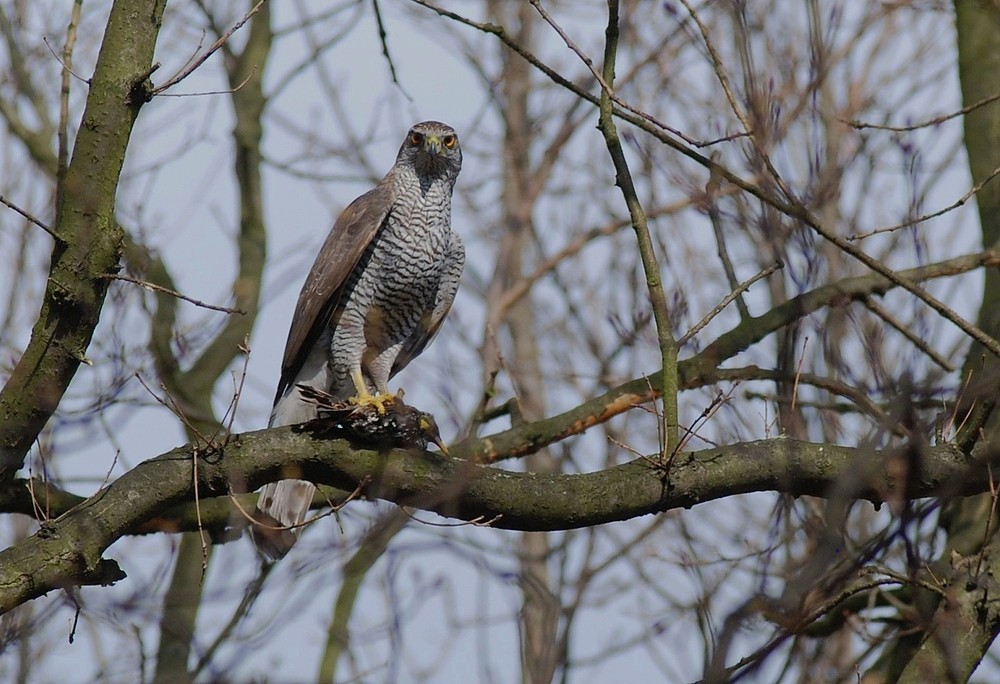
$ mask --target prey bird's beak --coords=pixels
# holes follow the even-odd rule
[[[431,439],[436,446],[438,447],[445,456],[450,456],[449,452],[447,447],[443,441],[439,436],[436,435],[431,437]]]
[[[445,456],[449,455],[447,447],[441,438],[439,428],[431,415],[427,414],[419,415],[419,421],[418,426],[427,440],[435,444]]]

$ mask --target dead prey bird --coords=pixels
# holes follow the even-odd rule
[[[317,417],[306,424],[307,429],[321,437],[332,437],[344,435],[380,449],[397,448],[414,448],[425,449],[430,441],[438,446],[444,454],[448,453],[439,433],[439,429],[433,416],[406,404],[398,397],[384,404],[384,413],[373,405],[359,405],[348,400],[336,400],[333,395],[316,388],[299,384],[298,389],[303,399],[316,405]]]

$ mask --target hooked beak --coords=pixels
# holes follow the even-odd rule
[[[424,141],[424,150],[435,157],[440,155],[442,152],[442,142],[439,136],[433,135],[428,135]]]

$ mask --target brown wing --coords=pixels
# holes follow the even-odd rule
[[[330,321],[339,303],[349,277],[380,228],[395,200],[390,183],[381,183],[372,190],[357,198],[342,212],[325,241],[304,283],[295,308],[283,357],[281,374],[275,399],[276,404],[300,371],[309,353]]]

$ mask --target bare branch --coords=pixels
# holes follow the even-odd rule
[[[4,197],[0,194],[0,202],[16,212],[30,222],[43,230],[59,243],[66,243],[63,239],[59,237],[57,233],[45,223],[38,219],[28,212]]]
[[[761,271],[742,283],[740,283],[715,307],[678,340],[678,345],[682,346],[704,328],[714,318],[720,313],[732,302],[739,299],[740,295],[745,292],[756,282],[785,267],[783,262],[779,261],[771,266]]]
[[[0,553],[0,613],[60,586],[114,576],[104,570],[117,565],[100,557],[106,548],[168,506],[192,499],[191,459],[198,458],[199,489],[206,496],[228,496],[233,481],[254,488],[299,466],[304,478],[342,488],[355,488],[374,472],[380,477],[366,488],[364,493],[462,520],[491,519],[494,527],[525,530],[572,529],[684,507],[726,496],[754,491],[781,491],[796,495],[822,495],[848,471],[852,473],[852,497],[878,502],[893,489],[893,471],[886,461],[893,453],[784,439],[744,443],[676,455],[670,476],[670,487],[664,487],[661,471],[642,459],[594,473],[568,475],[509,472],[424,452],[416,459],[411,449],[386,452],[354,451],[347,442],[318,440],[296,427],[245,433],[234,439],[224,453],[206,453],[200,447],[183,446],[139,465],[34,536]],[[990,490],[988,464],[1000,454],[982,454],[974,462],[954,446],[925,448],[918,476],[906,490],[908,496],[959,495]]]
[[[599,125],[616,172],[616,182],[622,193],[632,221],[651,303],[662,361],[660,374],[662,395],[664,404],[662,420],[662,449],[663,457],[676,452],[680,445],[678,435],[677,374],[678,344],[673,335],[660,268],[648,227],[645,213],[639,200],[612,115],[611,85],[614,79],[619,27],[618,0],[609,0],[603,72]],[[533,0],[536,9],[546,17],[543,9]],[[558,27],[548,18],[550,23],[568,40]]]
[[[861,240],[875,235],[894,231],[921,223],[943,215],[962,206],[970,199],[979,193],[982,188],[1000,174],[1000,167],[997,167],[986,177],[977,183],[953,203],[937,211],[889,226],[877,228],[861,234],[848,236],[846,240],[853,241]]]
[[[185,79],[204,64],[212,55],[226,44],[232,36],[254,16],[268,0],[259,0],[254,6],[222,36],[218,39],[199,57],[193,60],[190,65],[169,79],[161,85],[153,89],[151,94],[154,96],[162,93]]]
[[[965,115],[1000,99],[1000,93],[997,93],[949,114],[945,114],[914,124],[903,126],[894,126],[875,124],[854,120],[842,120],[842,122],[858,130],[871,129],[899,132],[907,132],[938,125],[951,119]]]
[[[247,315],[246,310],[231,308],[209,304],[197,299],[188,296],[166,287],[147,281],[142,280],[119,274],[103,274],[103,278],[126,282],[141,286],[145,289],[154,292],[159,292],[188,302],[198,307],[230,314],[237,314],[243,316]]]

